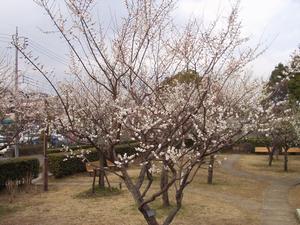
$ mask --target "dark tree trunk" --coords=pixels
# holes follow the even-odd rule
[[[104,155],[100,150],[99,152],[99,180],[98,182],[99,188],[104,188],[105,186],[105,173],[104,169],[105,165],[105,159]]]
[[[271,166],[272,166],[273,158],[274,151],[273,148],[269,151],[269,161],[268,165]]]
[[[280,150],[278,148],[275,152],[275,156],[276,160],[280,160],[279,159]]]
[[[122,176],[123,174],[125,184],[129,191],[133,197],[137,205],[142,205],[143,201],[143,199],[140,192],[137,187],[133,184],[126,170],[127,169],[121,168]],[[148,225],[159,225],[155,217],[155,215],[151,209],[148,205],[149,204],[145,204],[145,205],[139,208],[139,210],[143,215]]]
[[[162,170],[160,182],[160,188],[163,189],[166,185],[167,187],[168,181],[168,172],[167,167],[164,163],[162,166]],[[168,190],[162,193],[162,203],[163,207],[169,207],[170,205],[168,193]]]
[[[208,169],[208,175],[207,182],[208,184],[212,184],[213,182],[213,176],[214,160],[214,155],[210,155],[210,157]]]
[[[284,171],[287,172],[288,170],[288,149],[285,148],[284,151]]]
[[[145,205],[140,209],[139,210],[143,215],[145,219],[146,220],[148,225],[159,225],[156,219],[154,214],[150,215],[149,213],[153,211],[147,206],[149,205]]]
[[[182,193],[178,194],[177,192],[176,197],[176,201],[177,203],[175,208],[173,208],[165,220],[163,224],[163,225],[167,225],[171,224],[174,219],[176,215],[179,211],[181,208],[182,197],[183,197]]]

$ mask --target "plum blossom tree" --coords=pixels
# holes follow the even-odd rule
[[[5,56],[1,56],[0,61],[0,97],[2,100],[0,104],[0,120],[1,122],[4,118],[5,112],[8,107],[9,103],[7,102],[8,98],[5,97],[8,96],[12,93],[8,90],[9,83],[8,78],[8,77],[10,70],[10,69],[6,61],[6,57]]]
[[[9,146],[16,143],[18,138],[24,131],[29,130],[36,126],[40,125],[43,121],[42,115],[43,115],[42,109],[43,101],[41,98],[34,98],[30,97],[29,93],[21,90],[17,91],[13,90],[12,83],[12,72],[8,62],[5,55],[0,60],[0,99],[1,97],[0,105],[0,134],[5,137],[5,143],[0,146],[0,150],[4,150]],[[41,109],[39,110],[32,110],[32,108]]]
[[[220,18],[207,25],[191,19],[184,29],[177,28],[172,20],[171,14],[175,3],[171,0],[153,1],[149,0],[125,1],[126,14],[113,28],[110,33],[106,33],[101,25],[94,22],[92,16],[93,0],[65,0],[67,10],[71,16],[66,18],[57,7],[56,1],[39,0],[35,1],[43,8],[70,49],[70,72],[73,79],[57,88],[51,83],[65,112],[56,119],[56,125],[93,145],[100,152],[100,186],[104,187],[105,170],[104,165],[105,159],[116,165],[120,171],[111,171],[123,180],[138,208],[148,224],[155,225],[159,223],[149,204],[167,192],[172,186],[175,190],[173,198],[175,204],[161,224],[171,224],[181,207],[185,188],[192,182],[205,158],[243,137],[253,130],[252,122],[258,117],[255,110],[257,103],[258,85],[242,75],[246,65],[258,56],[257,50],[246,46],[248,39],[241,36],[241,25],[238,19],[238,5],[235,5],[227,18],[223,20]],[[197,82],[184,82],[174,85],[165,85],[163,81],[176,73],[193,71],[198,75]],[[133,155],[117,155],[115,147],[123,139],[131,139],[139,144]],[[47,72],[24,50],[19,49],[24,56],[49,81]],[[131,176],[127,168],[137,160],[140,167],[138,178]],[[154,175],[167,177],[159,189],[155,188]],[[190,146],[184,142],[188,139],[193,140]]]
[[[260,125],[259,133],[264,136],[271,139],[271,145],[273,146],[268,146],[269,156],[269,165],[273,164],[272,163],[274,150],[277,150],[284,153],[284,170],[287,171],[288,169],[288,148],[299,145],[299,139],[297,133],[298,125],[297,121],[299,108],[299,104],[296,100],[295,94],[290,93],[289,89],[283,96],[282,87],[284,86],[288,87],[289,82],[299,75],[299,61],[296,53],[294,53],[291,58],[291,61],[288,66],[284,67],[284,68],[278,78],[273,76],[273,79],[277,79],[277,82],[273,84],[272,89],[269,88],[270,84],[266,85],[267,90],[268,91],[264,90],[262,100],[263,113],[262,118],[264,118],[264,122],[261,122]],[[278,93],[281,93],[279,99],[278,97]]]
[[[0,99],[1,97],[0,106],[0,134],[3,135],[5,131],[6,129],[7,131],[7,126],[4,125],[5,121],[6,120],[8,115],[11,111],[10,111],[12,107],[13,97],[14,96],[12,91],[10,88],[10,81],[9,76],[11,71],[9,65],[7,61],[6,56],[1,56],[0,61]],[[12,141],[14,135],[6,137],[6,143],[0,146],[0,150],[2,150],[6,148],[8,144]]]
[[[271,114],[267,113],[267,115],[262,113],[262,116],[265,116],[265,123],[260,123],[260,127],[258,130],[260,134],[266,137],[271,139],[271,146],[268,146],[269,150],[269,166],[271,166],[273,158],[274,151],[276,150],[284,153],[284,171],[288,171],[288,150],[290,147],[294,147],[298,145],[298,137],[294,126],[292,121],[294,121],[294,116],[295,116],[290,108],[285,109],[281,106],[275,105],[271,111],[278,110],[282,113],[276,112],[271,112]],[[282,103],[283,102],[279,102],[279,104]]]

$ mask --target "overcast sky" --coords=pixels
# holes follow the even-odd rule
[[[300,0],[241,0],[241,7],[240,16],[243,26],[243,33],[250,36],[253,45],[259,42],[268,47],[267,51],[254,62],[252,66],[253,74],[257,77],[262,77],[267,78],[276,64],[280,62],[287,62],[291,53],[300,45]],[[66,50],[64,46],[60,40],[52,34],[45,34],[40,30],[51,30],[51,23],[47,17],[39,7],[31,0],[2,0],[0,10],[0,53],[8,52],[13,57],[13,49],[6,49],[9,44],[9,36],[15,32],[15,27],[18,26],[20,36],[24,36],[30,38],[35,47],[34,50],[43,57],[45,64],[56,68],[58,74],[62,74],[67,63]],[[216,17],[217,13],[225,12],[231,2],[228,0],[178,0],[178,4],[175,13],[177,23],[182,23],[192,16],[199,17],[203,17],[207,20],[211,20]],[[123,1],[119,0],[99,0],[97,3],[97,17],[104,23],[109,23],[109,15],[114,14],[119,16],[122,8]],[[34,73],[28,65],[23,64],[21,58],[20,67],[21,73],[31,78],[25,78],[27,82],[34,86],[32,79],[36,79],[38,87],[43,85],[41,78],[36,78]]]

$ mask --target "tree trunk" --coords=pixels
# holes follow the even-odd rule
[[[153,212],[148,205],[147,204],[145,205],[140,209],[139,210],[143,215],[145,219],[146,220],[148,225],[159,225],[156,219],[154,214],[149,214],[149,212]]]
[[[288,149],[284,149],[284,171],[287,172],[288,170]]]
[[[274,151],[272,147],[271,151],[269,151],[269,161],[268,165],[271,166],[272,166],[273,158]]]
[[[208,177],[207,182],[208,184],[212,184],[213,182],[213,176],[214,160],[214,155],[210,155],[210,159],[208,169]]]
[[[98,182],[99,188],[104,188],[105,186],[105,173],[104,169],[105,165],[105,158],[102,152],[100,150],[99,152],[99,180]]]
[[[168,172],[167,165],[165,165],[165,162],[162,166],[162,170],[160,182],[160,188],[163,189],[168,183]],[[162,193],[162,206],[165,207],[169,207],[170,205],[168,193],[168,190]]]
[[[171,224],[176,215],[179,211],[181,209],[183,196],[183,187],[182,187],[177,191],[176,192],[176,207],[172,209],[169,213],[167,217],[163,223],[163,225],[167,225]],[[186,182],[186,178],[185,181],[183,182]]]
[[[280,150],[278,148],[275,152],[275,156],[276,160],[280,160],[279,159]]]
[[[137,187],[134,185],[127,172],[125,168],[121,168],[121,171],[124,178],[124,182],[127,188],[133,197],[137,205],[141,205],[143,203],[143,199],[141,196],[141,194]],[[143,207],[139,208],[139,210],[143,215],[148,225],[159,225],[156,219],[154,211],[147,205],[149,204],[145,204]]]

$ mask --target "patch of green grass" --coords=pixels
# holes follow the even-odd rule
[[[165,208],[162,204],[161,198],[159,198],[149,204],[150,208],[153,210],[154,210],[156,217],[160,219],[163,218],[168,215],[171,210],[174,209],[176,204],[175,203],[171,201],[170,204],[170,206],[166,207]],[[138,206],[135,204],[130,204],[130,206],[126,208],[126,210],[130,209],[132,211],[138,211]],[[182,206],[179,212],[181,214],[183,214],[184,208],[184,206]]]
[[[157,199],[157,200],[151,203],[150,202],[150,207],[155,211],[157,218],[163,218],[169,214],[171,210],[172,210],[176,207],[176,203],[172,201],[170,202],[170,206],[166,207],[163,206],[162,203],[161,199]],[[185,210],[184,202],[178,214],[184,214]]]
[[[95,193],[93,193],[91,188],[85,191],[81,192],[73,197],[77,198],[86,199],[100,197],[105,197],[118,195],[122,193],[123,192],[119,189],[114,187],[110,188],[107,187],[103,188],[95,187]]]
[[[9,205],[0,205],[0,218],[1,218],[6,215],[12,213],[16,212],[16,211],[21,209],[21,207],[19,206],[14,206],[7,204]]]

